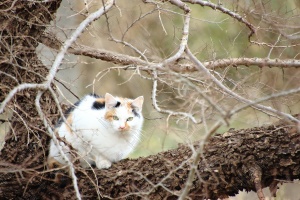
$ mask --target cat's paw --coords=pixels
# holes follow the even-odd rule
[[[105,169],[109,168],[112,164],[113,163],[108,160],[98,160],[96,163],[97,168],[100,169]]]

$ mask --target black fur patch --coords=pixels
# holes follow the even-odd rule
[[[72,113],[75,108],[81,103],[81,100],[78,101],[73,105],[68,108],[64,114],[64,117],[67,119],[70,114],[71,113]],[[61,125],[64,121],[65,120],[61,117],[58,121],[55,127],[57,128],[61,126]]]
[[[102,97],[94,93],[90,93],[89,95],[96,98],[100,98]]]
[[[132,109],[133,114],[137,117],[140,117],[139,113],[134,109]]]
[[[122,104],[118,101],[116,105],[114,107],[116,108],[120,106]]]
[[[97,109],[95,110],[103,109],[105,106],[105,102],[102,103],[102,102],[95,101],[92,106],[92,109]]]

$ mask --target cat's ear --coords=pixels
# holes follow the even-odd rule
[[[111,94],[107,93],[105,95],[105,107],[108,109],[110,109],[116,106],[118,102]]]
[[[135,110],[136,108],[140,113],[142,110],[142,106],[144,101],[144,97],[142,96],[140,96],[138,97],[132,101],[132,106]]]

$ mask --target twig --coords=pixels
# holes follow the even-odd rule
[[[187,45],[189,33],[190,21],[190,12],[191,12],[189,7],[181,1],[177,0],[170,0],[170,3],[177,6],[183,10],[185,14],[184,19],[183,30],[181,40],[179,47],[179,50],[172,56],[166,59],[161,63],[156,66],[161,67],[168,65],[166,64],[171,63],[175,61],[181,57]]]
[[[97,19],[108,11],[112,6],[114,2],[114,0],[109,0],[105,5],[95,12],[91,14],[83,21],[80,24],[72,34],[70,38],[64,42],[63,46],[61,48],[60,52],[58,53],[52,66],[47,77],[46,78],[47,82],[45,83],[50,84],[54,78],[55,75],[58,68],[59,67],[64,56],[67,51],[67,50],[72,44],[86,28],[91,22]]]
[[[5,106],[6,108],[7,103],[11,101],[11,100],[14,96],[14,95],[20,91],[27,89],[42,89],[40,90],[46,89],[46,86],[43,84],[36,84],[28,83],[24,83],[22,84],[17,86],[10,91],[4,100],[1,104],[0,109],[0,114],[3,113]]]
[[[279,98],[278,97],[290,95],[295,93],[299,93],[300,91],[300,87],[296,88],[290,90],[284,91],[270,95],[266,97],[264,97],[260,99],[256,100],[251,103],[244,105],[238,108],[231,111],[230,114],[231,115],[240,111],[246,108],[259,103],[275,98]]]
[[[123,54],[106,50],[94,48],[78,44],[75,45],[77,46],[72,46],[68,49],[68,53],[71,53],[77,55],[82,55],[98,59],[116,64],[121,65],[145,65],[148,63],[147,62],[137,57],[130,56]],[[55,37],[56,36],[48,33],[46,33],[40,38],[40,42],[53,49],[59,49],[60,46],[62,42]]]
[[[166,59],[162,62],[157,64],[153,64],[152,67],[155,68],[161,68],[169,63],[173,62],[179,58],[180,58],[184,51],[187,45],[189,32],[190,18],[190,8],[185,4],[181,1],[177,0],[170,0],[170,3],[177,6],[178,7],[183,10],[185,14],[183,27],[183,31],[180,44],[179,46],[179,50],[172,56]],[[166,110],[162,109],[158,106],[156,97],[157,93],[157,70],[156,72],[154,68],[152,73],[153,75],[152,100],[152,102],[154,107],[158,112],[165,113],[171,115],[181,115],[190,119],[195,123],[197,123],[196,119],[190,114],[189,113],[181,112],[175,112],[170,110]]]
[[[267,106],[265,106],[258,104],[254,104],[253,101],[247,99],[237,94],[226,87],[216,78],[215,78],[205,66],[192,54],[188,48],[187,47],[186,52],[187,54],[191,60],[192,61],[198,66],[199,70],[205,72],[215,84],[219,87],[225,92],[233,97],[239,101],[249,104],[253,104],[252,108],[253,107],[259,110],[267,111],[286,118],[290,120],[295,122],[300,123],[300,121],[291,115],[272,108]]]
[[[115,38],[112,34],[112,32],[108,18],[107,14],[106,16],[105,14],[106,20],[106,22],[108,30],[110,36],[110,40],[114,41],[114,42],[122,44],[130,48],[136,52],[141,57],[147,62],[148,62],[148,60],[146,56],[137,48],[130,43],[125,41],[124,39],[125,35],[131,26],[128,27],[128,28],[123,35],[121,39],[121,40]],[[147,13],[136,20],[139,20],[143,18],[149,14],[153,13],[151,12],[149,13]]]
[[[184,112],[176,112],[169,110],[162,109],[158,106],[156,97],[157,93],[157,73],[155,70],[153,73],[153,79],[152,94],[151,99],[152,97],[152,103],[154,107],[158,112],[168,114],[172,116],[182,116],[186,117],[190,119],[195,123],[198,123],[196,119],[192,116],[192,114]]]
[[[54,80],[58,82],[60,84],[68,91],[75,97],[79,100],[80,98],[68,87],[61,81],[57,78],[54,78]]]
[[[197,0],[182,0],[183,2],[187,2],[193,4],[198,4],[202,6],[206,6],[211,8],[215,10],[218,10],[226,14],[239,21],[240,22],[244,23],[250,30],[251,31],[248,37],[249,40],[255,32],[255,27],[249,22],[244,18],[242,17],[238,14],[226,8],[225,8],[219,4],[219,5],[213,3],[209,1]]]
[[[49,125],[45,116],[44,115],[40,106],[40,101],[41,95],[44,93],[41,91],[39,91],[36,97],[35,102],[36,108],[38,113],[50,135],[54,143],[58,149],[62,158],[66,161],[68,168],[69,166],[69,171],[73,182],[73,186],[75,190],[77,199],[81,200],[81,196],[79,190],[77,180],[75,173],[74,165],[73,164],[63,151],[62,146],[60,145],[58,140],[55,134],[52,130],[51,126]]]
[[[184,189],[183,189],[179,198],[177,199],[181,200],[185,200],[187,195],[188,195],[190,189],[193,184],[192,185],[195,175],[196,170],[197,172],[197,167],[200,161],[201,156],[203,153],[204,144],[209,137],[216,132],[216,131],[222,124],[222,120],[219,120],[218,122],[214,124],[210,130],[206,133],[205,137],[202,141],[199,147],[192,157],[194,157],[193,162],[191,165],[187,180],[186,180]]]

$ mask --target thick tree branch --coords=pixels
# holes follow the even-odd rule
[[[97,49],[82,45],[78,44],[76,44],[69,48],[68,52],[75,55],[82,55],[98,59],[112,63],[120,65],[145,65],[148,63],[136,57],[126,55],[113,52],[107,50]],[[53,49],[57,50],[61,47],[62,42],[59,40],[53,35],[49,33],[44,33],[40,39],[40,42],[49,47]]]
[[[292,181],[300,178],[299,166],[300,160],[300,135],[297,131],[296,126],[288,122],[281,122],[276,125],[231,131],[213,137],[208,140],[196,169],[196,176],[188,194],[191,199],[204,198],[216,199],[235,195],[241,190],[253,191],[270,186],[274,189],[273,183],[277,181]],[[176,149],[139,159],[126,159],[115,164],[107,170],[81,170],[77,167],[77,176],[81,194],[88,199],[96,199],[98,188],[103,197],[116,198],[121,198],[129,197],[137,200],[140,196],[154,199],[177,198],[184,186],[194,158],[190,145],[181,145]],[[1,167],[6,173],[0,175],[0,197],[7,197],[14,198],[21,195],[24,199],[34,197],[38,198],[53,197],[62,192],[68,198],[73,199],[74,189],[67,183],[69,178],[65,179],[64,185],[59,185],[53,181],[53,172],[49,173],[44,171],[43,164],[44,155],[39,154],[40,158],[34,158],[41,162],[34,166],[26,166],[24,161],[18,168],[12,161],[8,162],[7,156],[1,153]],[[12,155],[19,153],[5,146],[5,152]],[[16,143],[12,137],[5,141],[9,144]],[[32,146],[26,150],[30,158]],[[17,145],[26,145],[21,139]],[[22,171],[22,177],[20,177],[16,170]],[[36,139],[38,143],[44,140],[43,145],[46,140]],[[98,176],[96,180],[94,173]],[[98,181],[99,185],[94,185]]]
[[[258,58],[238,58],[218,59],[213,61],[209,61],[203,62],[204,66],[209,69],[216,69],[229,67],[248,66],[256,66],[261,68],[266,67],[272,67],[289,68],[293,67],[297,68],[300,67],[300,60],[292,59],[280,59]],[[74,45],[68,49],[68,52],[75,55],[82,55],[87,56],[120,65],[132,65],[145,66],[139,69],[144,70],[148,70],[152,69],[148,67],[149,63],[137,57],[131,56],[126,55],[115,52],[100,49],[96,49],[86,46],[77,44],[75,47]],[[168,65],[169,68],[177,72],[194,72],[198,71],[197,67],[192,63],[188,61],[188,62],[182,64],[177,62]],[[49,47],[58,50],[60,47],[62,42],[60,41],[52,35],[49,35],[49,33],[45,33],[40,39],[40,42]],[[152,63],[153,65],[156,63]]]

